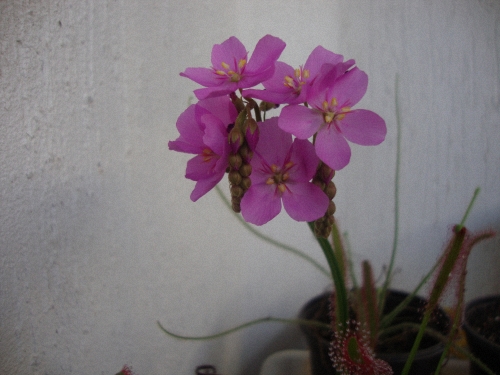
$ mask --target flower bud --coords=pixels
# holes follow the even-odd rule
[[[336,193],[336,187],[335,185],[331,180],[328,184],[327,188],[326,188],[325,192],[330,200],[331,200],[335,197]]]
[[[234,186],[231,186],[230,190],[232,197],[238,198],[242,197],[244,192],[242,188],[241,187],[237,185],[232,185]]]
[[[241,212],[240,204],[241,200],[241,199],[233,197],[231,201],[233,211],[237,213]]]
[[[251,179],[248,177],[243,177],[241,181],[240,185],[244,190],[248,190],[250,188],[251,184]]]
[[[335,171],[329,167],[329,166],[322,162],[316,174],[318,177],[322,179],[325,183],[329,181],[331,181],[335,174]]]
[[[245,134],[245,138],[250,150],[255,150],[255,148],[258,142],[259,138],[259,128],[257,122],[252,118],[248,118],[244,123],[243,127]]]
[[[244,136],[242,132],[237,127],[233,127],[229,133],[228,136],[228,141],[231,147],[232,153],[236,153],[243,143],[244,141]]]
[[[333,216],[336,210],[336,207],[333,201],[330,201],[329,206],[327,210],[327,211],[326,215],[331,216]]]
[[[235,169],[239,169],[241,166],[243,162],[243,161],[240,155],[238,154],[230,154],[229,156],[229,160],[228,160],[230,167],[231,167]]]
[[[239,174],[240,172],[241,176],[246,177],[250,176],[251,172],[252,172],[252,168],[250,164],[243,164],[239,169]]]
[[[279,106],[279,104],[275,104],[270,102],[262,101],[259,106],[259,109],[263,112],[265,112],[275,108],[278,108]]]
[[[242,159],[248,162],[252,159],[253,155],[253,153],[250,149],[247,144],[243,144],[240,148],[238,152]]]
[[[242,181],[242,177],[238,171],[237,170],[233,170],[229,172],[228,179],[231,184],[236,185],[240,185]]]

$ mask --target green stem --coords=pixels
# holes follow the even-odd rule
[[[265,235],[255,229],[249,224],[238,214],[232,211],[231,205],[219,186],[216,184],[216,190],[219,195],[226,205],[231,211],[238,220],[246,229],[259,238],[273,245],[291,253],[307,261],[316,268],[322,273],[329,278],[330,274],[329,271],[323,266],[318,262],[308,255],[297,249],[284,243],[280,242],[276,240],[271,237]]]
[[[396,150],[396,163],[395,170],[394,193],[394,235],[391,256],[386,278],[382,287],[380,295],[382,300],[379,304],[380,312],[383,312],[385,296],[392,278],[392,274],[396,257],[399,234],[399,196],[400,174],[401,152],[401,118],[399,102],[399,75],[396,73],[395,86],[395,100],[396,122],[397,127]]]
[[[390,326],[395,317],[403,310],[417,294],[422,287],[430,278],[433,274],[439,263],[436,263],[432,268],[422,279],[414,290],[393,310],[388,314],[385,315],[380,322],[380,329],[382,330]]]
[[[407,375],[412,364],[430,318],[446,285],[450,274],[458,258],[465,236],[465,229],[455,231],[454,237],[450,245],[449,252],[447,252],[446,258],[439,272],[428,302],[420,328],[409,355],[408,359],[402,372],[402,375]]]
[[[347,323],[349,319],[347,293],[345,284],[341,269],[332,247],[327,239],[315,236],[327,260],[330,269],[333,282],[334,282],[336,303],[335,308],[337,326],[341,331],[345,330]],[[309,222],[308,224],[314,235],[314,222]]]
[[[220,332],[216,334],[203,336],[188,336],[180,335],[168,330],[158,321],[157,323],[160,329],[166,334],[177,339],[188,340],[193,340],[198,341],[216,339],[249,327],[255,325],[267,322],[280,323],[290,324],[305,325],[326,329],[331,329],[330,325],[313,320],[299,319],[289,319],[281,318],[265,317],[250,321],[227,330]]]
[[[471,210],[478,195],[479,195],[480,189],[481,188],[477,187],[474,192],[473,196],[470,202],[462,219],[456,230],[458,231],[463,228],[463,227],[465,224],[465,222]]]

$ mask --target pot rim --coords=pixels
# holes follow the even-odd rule
[[[500,301],[500,294],[491,294],[493,295],[484,296],[476,298],[467,303],[464,312],[464,318],[462,328],[466,333],[468,335],[470,335],[482,343],[490,346],[496,350],[500,351],[500,345],[493,342],[485,337],[481,334],[469,323],[469,319],[472,309],[474,309],[486,306],[491,303]]]

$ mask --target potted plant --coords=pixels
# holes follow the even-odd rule
[[[465,309],[463,328],[466,334],[467,341],[471,352],[479,361],[471,361],[470,375],[478,375],[491,374],[488,369],[492,371],[496,374],[500,374],[500,295],[489,296],[478,298],[468,303]]]
[[[470,234],[462,223],[454,227],[449,243],[436,266],[428,276],[434,275],[434,286],[416,322],[396,322],[401,313],[410,306],[423,282],[411,293],[389,309],[385,308],[393,295],[389,288],[396,249],[395,245],[385,281],[381,286],[375,286],[369,262],[363,262],[363,281],[359,286],[348,284],[347,259],[334,217],[336,188],[333,179],[335,172],[349,165],[351,151],[348,142],[373,146],[382,143],[387,132],[385,121],[373,111],[354,108],[367,90],[368,76],[353,62],[320,46],[313,50],[304,65],[296,69],[278,59],[285,46],[283,40],[267,34],[257,44],[251,56],[236,36],[212,47],[212,68],[187,68],[181,75],[205,86],[194,91],[198,102],[189,106],[179,117],[176,124],[180,134],[176,140],[169,142],[169,149],[195,155],[187,162],[186,177],[196,182],[190,197],[195,202],[217,185],[224,176],[228,176],[231,208],[243,222],[259,226],[273,219],[283,207],[291,218],[308,224],[325,256],[335,292],[327,298],[331,313],[325,324],[311,317],[304,317],[298,321],[302,326],[321,327],[332,333],[327,347],[330,368],[337,374],[391,374],[392,367],[376,353],[382,338],[402,334],[398,329],[416,328],[402,373],[408,374],[423,339],[431,337],[443,343],[436,367],[441,365],[451,341],[460,324],[459,320],[449,321],[444,332],[436,332],[432,325],[440,297],[450,281],[449,274],[457,275],[458,283],[463,286],[467,254],[479,238]],[[267,113],[283,105],[278,116],[266,118]],[[293,250],[297,254],[315,263],[298,250]],[[458,308],[463,301],[462,292],[457,301]],[[263,84],[264,90],[255,89],[257,84]],[[162,327],[169,334],[179,337]],[[490,236],[489,232],[480,239]]]

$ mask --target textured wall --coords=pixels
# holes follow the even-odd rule
[[[176,138],[175,119],[186,107],[195,84],[177,75],[187,66],[208,66],[212,45],[236,34],[250,51],[261,36],[268,33],[281,37],[288,45],[281,58],[295,66],[301,64],[318,43],[355,61],[370,77],[368,92],[361,104],[385,117],[388,127],[387,142],[376,148],[353,147],[352,163],[336,175],[338,218],[343,230],[348,230],[356,261],[370,256],[378,270],[388,261],[392,241],[395,139],[395,75],[399,74],[402,117],[401,230],[395,284],[409,290],[438,257],[450,225],[460,219],[476,185],[483,189],[467,223],[474,231],[488,226],[500,230],[500,70],[500,5],[495,0],[395,1],[312,0],[306,1],[247,1],[12,1],[0,1],[0,337],[0,374],[115,374],[124,363],[132,364],[138,374],[190,374],[198,363],[213,363],[224,374],[256,374],[263,358],[274,350],[299,345],[297,328],[266,324],[211,342],[182,342],[165,336],[156,325],[157,320],[180,333],[196,335],[214,333],[250,319],[270,315],[292,318],[305,301],[328,286],[328,280],[307,264],[251,237],[226,210],[214,192],[194,204],[188,198],[193,184],[183,178],[187,156],[167,151],[167,141]],[[500,291],[498,239],[478,247],[470,260],[467,298]],[[305,225],[281,216],[261,230],[302,248],[321,262],[321,255]]]

